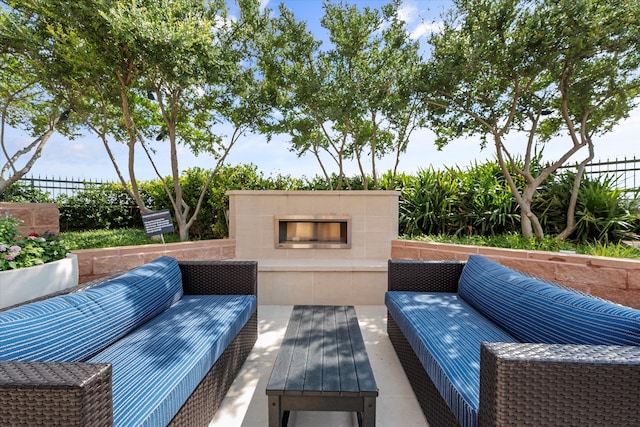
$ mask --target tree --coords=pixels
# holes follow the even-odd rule
[[[425,108],[416,96],[414,89],[420,63],[419,44],[410,40],[403,23],[398,17],[399,2],[395,1],[377,10],[366,7],[360,11],[356,6],[324,2],[325,14],[320,23],[328,30],[331,46],[324,49],[322,43],[306,30],[306,24],[298,22],[290,11],[281,4],[279,17],[273,21],[270,35],[261,40],[262,60],[260,64],[265,75],[272,104],[277,112],[265,126],[268,133],[288,133],[291,137],[292,148],[299,156],[310,153],[317,159],[327,182],[331,186],[330,170],[325,161],[327,156],[338,169],[338,190],[343,186],[345,163],[350,159],[356,161],[366,189],[370,172],[373,179],[373,187],[378,189],[376,160],[391,152],[396,154],[395,174],[400,154],[405,151],[412,130],[423,124]],[[370,171],[365,164],[368,156]]]
[[[48,72],[46,77],[69,102],[85,126],[97,134],[102,142],[121,182],[143,213],[148,212],[138,186],[135,163],[136,153],[142,149],[161,180],[162,175],[154,157],[156,150],[169,150],[171,181],[164,187],[169,197],[182,240],[186,240],[217,166],[202,191],[197,206],[190,206],[184,201],[180,180],[178,145],[183,145],[194,152],[212,154],[219,165],[223,163],[229,151],[259,112],[259,105],[250,103],[254,84],[250,61],[244,61],[246,40],[254,35],[256,28],[253,24],[259,22],[258,2],[253,0],[239,0],[241,20],[228,19],[226,1],[177,0],[144,0],[133,2],[119,0],[72,3],[60,0],[45,1],[31,0],[9,3],[14,10],[31,18],[29,24],[40,43],[33,53]],[[111,146],[114,141],[128,146],[127,181],[112,153]],[[228,140],[215,131],[222,124],[230,124],[234,132]]]
[[[8,11],[2,9],[0,14],[0,144],[2,161],[0,163],[0,194],[28,173],[41,154],[50,138],[64,121],[68,120],[70,112],[60,108],[59,101],[42,85],[35,65],[31,58],[16,48],[22,44],[24,36],[12,22]],[[7,138],[8,128],[24,131],[34,139],[22,146],[18,141]],[[66,126],[62,126],[62,133],[68,134]]]
[[[492,139],[502,171],[521,210],[522,235],[542,237],[545,232],[530,205],[536,189],[555,171],[578,153],[587,152],[579,166],[571,198],[566,229],[559,237],[568,237],[575,227],[575,206],[580,181],[584,167],[594,156],[593,137],[605,134],[635,106],[640,80],[638,72],[640,60],[640,3],[621,0],[604,3],[590,0],[503,0],[491,2],[480,0],[454,0],[456,8],[445,20],[444,30],[429,38],[434,50],[424,69],[424,92],[433,116],[432,124],[438,136],[437,143],[440,148],[461,135],[480,135],[482,148]],[[551,142],[557,143],[561,136],[567,137],[569,143],[565,153],[545,167],[537,167],[535,160],[540,145]],[[526,135],[526,150],[521,156],[511,150],[507,143],[507,136],[511,131]],[[527,183],[521,192],[516,185],[516,176],[521,176]],[[511,176],[508,165],[517,173]]]

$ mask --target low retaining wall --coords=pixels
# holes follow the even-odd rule
[[[33,233],[41,234],[48,231],[59,233],[59,210],[57,204],[53,203],[22,203],[0,202],[0,215],[4,216],[8,214],[23,221],[20,227],[21,234],[26,235]]]
[[[424,242],[405,240],[392,240],[391,259],[443,260],[466,260],[470,254],[481,254],[511,268],[545,279],[630,307],[640,309],[640,260],[624,259],[540,251],[531,251]]]
[[[235,239],[220,239],[218,240],[206,240],[202,241],[115,247],[110,248],[79,250],[71,251],[78,256],[79,284],[95,279],[110,275],[136,267],[162,256],[171,256],[180,261],[185,260],[219,260],[235,258]]]

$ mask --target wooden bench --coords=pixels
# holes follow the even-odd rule
[[[338,411],[357,412],[360,427],[375,427],[377,388],[355,312],[354,306],[315,306],[299,305],[294,308],[266,389],[269,408],[269,427],[287,426],[290,411]]]

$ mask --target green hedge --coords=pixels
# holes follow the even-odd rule
[[[469,169],[450,168],[440,171],[432,168],[420,171],[414,176],[403,176],[400,209],[400,233],[407,235],[493,236],[507,234],[520,234],[520,213],[519,208],[503,177],[497,162],[472,165]],[[582,243],[595,242],[617,242],[623,239],[636,239],[640,229],[640,200],[639,193],[632,194],[615,188],[613,179],[606,177],[600,180],[591,179],[585,176],[582,180],[576,208],[577,229],[571,237],[574,241]],[[538,189],[532,202],[532,208],[542,223],[547,235],[555,236],[564,229],[567,221],[566,213],[575,175],[571,171],[554,175],[543,186]],[[524,189],[524,182],[515,182],[520,189]]]
[[[390,172],[380,178],[381,189],[396,189],[401,192],[399,211],[399,230],[401,235],[497,236],[520,233],[520,212],[496,161],[470,165],[468,168],[424,169],[413,175],[402,174],[393,181]],[[139,210],[119,184],[104,184],[91,186],[73,196],[62,195],[51,201],[47,194],[14,183],[1,197],[7,201],[57,202],[60,209],[60,226],[62,231],[102,230],[143,227]],[[629,194],[616,189],[611,179],[595,180],[584,177],[582,183],[576,212],[578,227],[572,238],[575,242],[617,242],[640,232],[639,194]],[[227,190],[328,190],[324,178],[301,179],[285,175],[263,176],[253,164],[221,167],[207,192],[196,222],[189,231],[193,239],[222,238],[228,235],[226,214],[228,207]],[[557,235],[565,227],[567,206],[574,175],[570,172],[555,175],[537,191],[532,206],[549,236]],[[210,173],[206,169],[194,168],[184,172],[180,178],[185,201],[193,208]],[[139,183],[141,194],[147,206],[154,210],[167,209],[173,210],[160,180]],[[360,176],[348,180],[346,187],[353,189],[363,189]],[[166,178],[165,184],[172,190],[172,179]]]

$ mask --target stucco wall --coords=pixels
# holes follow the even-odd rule
[[[230,203],[229,226],[229,236],[237,241],[237,257],[242,259],[275,260],[289,259],[294,260],[369,260],[373,259],[384,260],[388,258],[390,241],[398,237],[398,204],[399,192],[395,191],[246,191],[235,190],[227,192]],[[290,249],[276,248],[274,242],[275,227],[274,220],[275,215],[346,215],[352,218],[352,244],[350,249]]]
[[[466,260],[470,254],[481,254],[511,268],[558,283],[631,307],[640,309],[640,260],[622,259],[551,252],[493,248],[402,240],[393,240],[391,247],[391,259],[410,259],[433,260],[447,259],[452,260]]]

